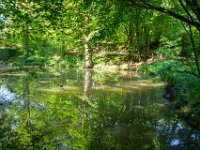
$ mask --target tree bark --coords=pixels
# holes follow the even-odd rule
[[[85,39],[84,45],[85,53],[85,68],[93,68],[92,59],[91,51],[87,40]]]
[[[92,56],[91,51],[89,45],[89,41],[92,37],[94,32],[88,33],[89,17],[86,15],[84,18],[83,23],[85,32],[84,30],[83,39],[84,37],[83,41],[84,39],[84,48],[85,50],[84,49],[85,57],[85,68],[93,68],[92,60]]]

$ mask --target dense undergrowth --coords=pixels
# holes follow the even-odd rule
[[[13,61],[12,65],[13,67],[20,66],[18,67],[27,66],[46,66],[44,65],[50,66],[71,67],[79,67],[83,65],[83,58],[80,56],[66,56],[62,58],[61,57],[56,55],[57,56],[51,57],[36,57],[38,56],[29,57],[27,60],[24,56],[20,57]]]
[[[184,118],[190,122],[193,126],[199,130],[200,128],[200,79],[195,73],[195,65],[191,65],[194,63],[187,64],[186,61],[174,60],[164,60],[160,61],[157,61],[150,65],[145,63],[141,65],[139,69],[140,73],[147,75],[152,75],[159,76],[166,84],[166,92],[164,96],[164,97],[178,112]]]

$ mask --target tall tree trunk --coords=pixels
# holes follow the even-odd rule
[[[64,57],[64,43],[65,45],[64,40],[61,40],[60,45],[60,50],[62,60]],[[63,36],[62,35],[62,37],[63,37]]]
[[[129,25],[129,28],[127,32],[128,40],[128,50],[129,56],[129,60],[132,60],[132,52],[133,54],[132,50],[133,38],[133,30],[132,21]]]
[[[91,51],[89,45],[89,41],[92,37],[93,35],[91,34],[96,32],[94,32],[88,33],[89,17],[90,16],[85,15],[87,16],[84,16],[83,24],[84,26],[84,31],[85,29],[83,37],[84,39],[83,38],[84,42],[84,47],[85,51],[84,49],[85,57],[85,68],[93,68],[92,60],[92,56]]]
[[[84,41],[85,56],[85,68],[93,68],[92,60],[92,56],[88,41],[86,38]]]
[[[24,33],[23,31],[24,35],[24,49],[26,54],[25,54],[27,58],[30,56],[29,47],[28,34],[28,21],[26,20],[24,24],[24,30],[23,28]]]
[[[140,61],[142,57],[141,54],[142,56],[141,52],[141,48],[140,39],[140,33],[139,22],[137,19],[135,26],[136,24],[136,38],[137,46],[136,44],[138,55],[138,60]]]
[[[197,50],[194,40],[192,31],[191,26],[190,24],[189,26],[190,30],[189,28],[191,42],[192,44],[193,51],[196,65],[198,74],[199,78],[200,76],[200,70],[198,58]]]
[[[194,39],[193,34],[192,28],[191,24],[188,23],[189,27],[189,31],[185,28],[184,24],[182,24],[185,30],[190,38],[191,42],[194,55],[194,57],[197,69],[198,77],[200,77],[200,69],[198,57],[197,50]],[[187,14],[189,18],[191,18],[192,21],[193,19],[187,8],[183,5],[182,1],[179,0],[180,3],[183,8]],[[196,27],[200,34],[200,28],[196,26]],[[187,1],[186,0],[187,4],[188,5],[189,5]],[[198,7],[199,7],[199,6],[195,6]],[[198,3],[196,4],[198,5]],[[190,7],[192,7],[191,5]]]
[[[28,40],[29,36],[29,30],[28,32],[29,28],[28,30],[29,26],[29,21],[28,6],[28,0],[25,0],[25,7],[24,7],[26,12],[24,20],[24,27],[23,31],[24,41],[24,48],[26,55],[25,53],[26,57],[27,59],[30,55],[29,48],[29,38]]]
[[[145,34],[144,32],[145,35],[145,59],[148,59],[149,57],[149,34],[148,25],[145,24],[144,29]]]

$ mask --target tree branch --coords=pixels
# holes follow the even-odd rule
[[[185,22],[198,28],[200,28],[200,23],[196,21],[193,21],[188,18],[183,17],[185,16],[180,15],[177,13],[162,7],[155,6],[143,0],[140,0],[140,3],[136,2],[135,0],[131,0],[131,3],[136,6],[146,8],[146,9],[155,10],[168,15],[173,17],[184,22]]]
[[[189,6],[192,11],[196,16],[199,21],[200,21],[200,5],[198,1],[196,0],[185,0],[186,4]]]
[[[186,7],[183,3],[182,0],[179,0],[179,2],[181,6],[184,10],[188,16],[188,19],[189,17],[191,21],[194,22],[195,22],[192,15],[190,13]],[[196,26],[197,30],[200,31],[200,30],[199,26]]]

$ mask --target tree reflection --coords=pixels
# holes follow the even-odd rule
[[[22,95],[21,101],[14,102],[7,107],[0,105],[1,114],[0,115],[0,142],[1,140],[0,149],[87,149],[143,149],[169,149],[186,150],[194,149],[199,146],[199,135],[189,128],[176,120],[175,116],[159,105],[160,93],[160,89],[156,88],[149,88],[132,91],[121,88],[114,90],[108,86],[105,88],[93,88],[91,83],[96,81],[92,81],[92,75],[94,75],[91,70],[86,70],[85,74],[78,74],[79,79],[74,79],[77,73],[68,73],[58,78],[50,77],[51,86],[59,86],[61,81],[64,87],[73,86],[79,86],[76,91],[70,91],[66,88],[54,91],[44,90],[37,90],[45,86],[40,83],[46,83],[47,78],[33,78],[29,76],[18,78],[8,78],[6,87],[12,87],[12,90]],[[105,78],[106,82],[101,82],[108,85],[109,80],[113,81],[111,75],[109,78]],[[45,82],[40,81],[45,80]]]
[[[87,69],[85,70],[84,83],[84,96],[88,96],[90,88],[91,88],[92,80],[92,70],[91,69]]]
[[[23,80],[23,98],[26,112],[25,121],[27,127],[29,128],[30,126],[30,115],[31,111],[30,100],[30,93],[29,82],[29,78],[27,77],[26,76]]]

